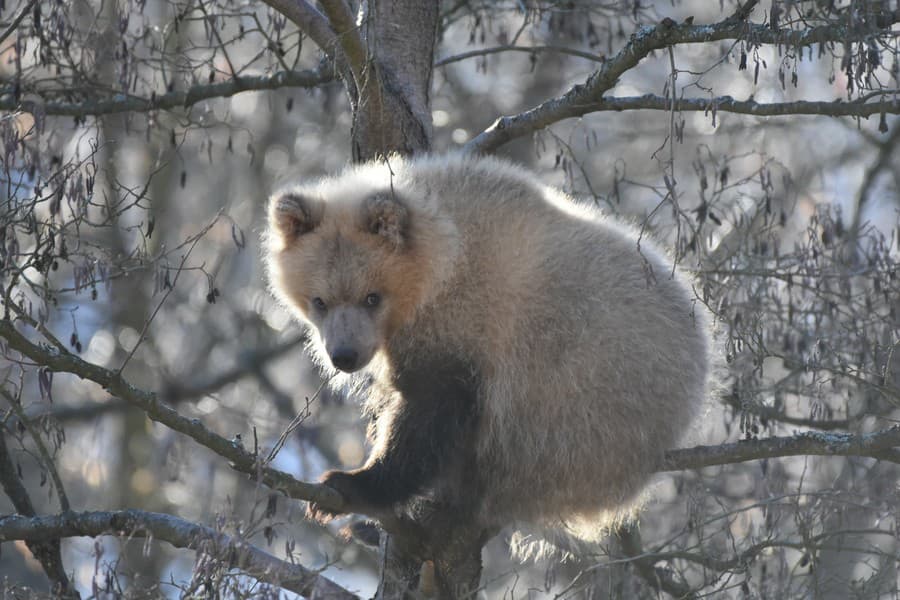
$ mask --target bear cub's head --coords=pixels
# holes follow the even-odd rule
[[[417,259],[413,220],[406,204],[391,190],[373,193],[361,198],[324,198],[315,190],[290,190],[275,194],[269,204],[268,261],[270,280],[276,294],[317,331],[319,344],[313,344],[324,363],[325,357],[338,370],[350,373],[364,368],[421,301],[419,282],[425,277],[423,260]]]

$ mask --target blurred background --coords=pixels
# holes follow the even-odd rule
[[[297,415],[302,422],[287,438],[272,465],[310,482],[328,468],[355,467],[365,458],[364,424],[353,401],[325,388],[303,350],[305,333],[268,293],[260,258],[266,196],[278,183],[336,172],[350,161],[350,108],[344,89],[320,66],[320,50],[281,15],[258,2],[202,0],[0,2],[3,29],[24,16],[0,43],[0,100],[13,107],[1,114],[0,239],[5,317],[35,324],[84,360],[116,372],[228,439],[238,436],[246,448],[271,448]],[[711,110],[692,112],[649,110],[601,112],[559,123],[503,147],[498,153],[535,169],[547,181],[636,223],[669,247],[681,267],[697,275],[697,298],[718,316],[722,382],[685,446],[815,431],[865,433],[896,424],[900,394],[900,283],[897,262],[900,227],[900,120],[888,114],[859,119],[811,114],[761,118]],[[639,529],[646,549],[700,593],[720,597],[897,598],[898,467],[887,459],[798,456],[658,475]],[[169,513],[246,537],[277,555],[295,559],[368,598],[378,580],[377,552],[340,536],[342,520],[326,528],[304,521],[302,503],[285,498],[230,469],[227,461],[75,375],[54,374],[8,350],[0,361],[6,446],[39,514],[61,510],[47,455],[51,456],[73,510],[141,509]],[[490,2],[443,2],[432,97],[435,151],[456,150],[500,116],[521,112],[580,84],[642,24],[721,21],[735,10],[734,1]],[[897,100],[899,27],[889,26],[864,41],[796,47],[727,41],[678,46],[651,56],[622,77],[611,95],[754,99],[759,102],[854,99],[877,91]],[[232,570],[205,568],[194,553],[151,540],[104,537],[63,540],[63,562],[84,597],[181,597],[218,592],[224,597],[275,597],[280,593]],[[580,560],[512,563],[501,535],[485,549],[488,597],[656,597],[609,542]],[[853,22],[899,8],[896,2],[762,2],[750,19],[798,29]],[[317,73],[316,84],[185,99],[165,111],[127,102],[228,82],[234,74],[254,78],[299,69]],[[48,582],[23,542],[6,542],[0,555],[0,575],[11,598],[47,592]],[[511,45],[537,49],[461,55]],[[0,515],[15,512],[5,497],[0,497]],[[30,339],[51,342],[29,328]]]

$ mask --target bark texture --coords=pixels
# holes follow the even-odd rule
[[[413,154],[430,150],[432,137],[431,103],[430,92],[439,10],[438,1],[386,0],[377,2],[362,2],[355,30],[337,31],[348,48],[354,49],[356,43],[353,39],[361,40],[365,53],[362,61],[345,69],[344,76],[353,111],[353,126],[351,134],[353,160],[363,161],[392,153]]]

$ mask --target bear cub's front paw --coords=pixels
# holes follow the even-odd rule
[[[362,470],[350,472],[334,470],[325,473],[320,479],[321,483],[339,492],[344,500],[343,510],[337,511],[325,508],[314,502],[309,503],[307,509],[307,516],[321,523],[325,523],[342,514],[351,513],[366,513],[369,506],[366,479],[366,472]]]

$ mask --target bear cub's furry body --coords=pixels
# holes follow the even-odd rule
[[[373,384],[365,390],[372,448],[364,467],[351,472],[331,471],[322,481],[345,495],[348,511],[375,515],[427,494],[495,528],[520,520],[545,525],[602,526],[632,505],[666,450],[675,447],[696,414],[706,390],[709,346],[706,315],[693,298],[689,282],[647,238],[546,186],[527,170],[497,159],[451,156],[402,157],[351,167],[340,175],[280,191],[270,201],[267,259],[273,290],[315,331],[311,349],[324,371],[354,373]],[[328,512],[313,506],[313,514],[326,517]]]

